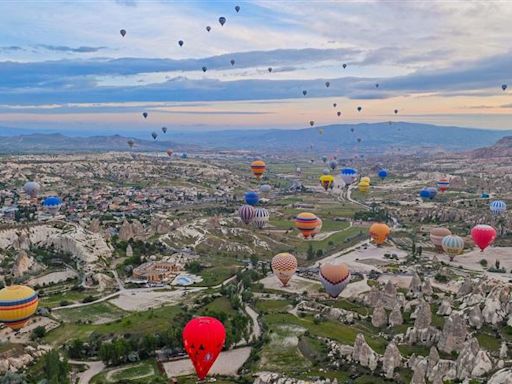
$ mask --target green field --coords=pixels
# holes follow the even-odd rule
[[[259,299],[256,303],[256,311],[263,313],[283,313],[287,311],[287,310],[291,308],[291,304],[287,301],[283,300],[267,300]]]
[[[93,304],[77,308],[59,310],[54,312],[54,316],[67,323],[84,322],[86,321],[92,323],[105,322],[110,322],[121,318],[126,315],[126,312],[107,302],[100,302],[102,303]]]
[[[44,307],[52,308],[60,306],[62,301],[66,301],[70,304],[78,303],[82,301],[86,297],[92,294],[89,292],[83,292],[73,291],[69,290],[61,293],[57,293],[46,296],[40,297],[39,306]]]
[[[147,383],[149,380],[157,378],[163,378],[158,369],[154,360],[146,360],[140,362],[106,370],[95,376],[94,376],[90,382],[92,384],[117,383],[128,381],[134,383]]]

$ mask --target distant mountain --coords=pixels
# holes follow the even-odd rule
[[[471,157],[476,158],[480,158],[484,159],[487,158],[508,157],[512,157],[512,136],[505,136],[499,140],[493,145],[489,147],[479,148],[470,152]]]
[[[36,153],[59,152],[89,152],[126,151],[130,150],[127,142],[129,138],[116,135],[110,136],[71,137],[60,134],[31,134],[29,135],[24,135],[0,137],[0,153]],[[178,144],[170,142],[153,141],[134,139],[135,144],[132,151],[162,151],[171,146],[176,147]]]

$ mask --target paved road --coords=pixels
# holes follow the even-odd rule
[[[79,364],[88,366],[87,370],[78,374],[79,380],[78,384],[88,384],[93,377],[103,371],[106,365],[101,361],[93,361],[95,362],[87,361],[83,361],[69,360],[68,362],[72,364]]]

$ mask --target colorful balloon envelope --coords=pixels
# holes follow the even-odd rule
[[[239,209],[239,215],[243,223],[247,225],[252,221],[255,215],[255,209],[253,206],[249,205],[242,205]]]
[[[29,319],[35,312],[38,306],[38,297],[36,292],[30,287],[21,285],[11,285],[0,290],[0,322],[4,324],[11,329],[16,330],[23,328]]]
[[[322,171],[323,176],[324,175],[328,175],[330,174],[330,170],[328,168],[324,168]]]
[[[444,192],[448,189],[450,182],[448,178],[444,177],[437,182],[438,190],[442,192]]]
[[[321,232],[322,227],[323,223],[321,219],[319,217],[318,219],[318,224],[311,234],[311,237],[315,238],[314,237]]]
[[[371,181],[369,177],[365,176],[366,177],[361,177],[360,182],[362,182],[366,183],[371,184]]]
[[[322,156],[322,160],[325,164],[326,163],[328,158],[326,157],[328,156]]]
[[[218,357],[225,344],[226,334],[224,325],[218,320],[212,317],[198,317],[189,321],[184,328],[182,333],[183,339],[183,345],[193,364],[199,380],[204,380],[210,369]]]
[[[332,190],[334,183],[334,177],[331,175],[322,175],[320,178],[320,182],[325,191],[327,191],[330,187]]]
[[[253,191],[250,191],[246,192],[244,197],[246,204],[253,206],[257,204],[259,201],[259,196],[257,192]]]
[[[358,185],[358,188],[361,193],[366,193],[368,192],[370,188],[370,184],[368,182],[360,181]]]
[[[268,210],[264,208],[258,207],[259,208],[255,208],[255,214],[253,219],[253,223],[255,224],[257,228],[262,229],[263,229],[266,224],[269,220],[269,212]]]
[[[454,257],[463,253],[464,245],[464,241],[461,237],[454,235],[448,235],[443,238],[441,243],[443,251],[448,255],[451,261],[453,261]]]
[[[275,275],[281,282],[286,287],[288,283],[295,273],[297,268],[297,260],[295,256],[289,253],[279,253],[273,257],[271,264],[273,271]]]
[[[173,151],[173,150],[169,148],[169,149],[166,150],[167,155],[170,157],[172,157]]]
[[[505,202],[500,200],[496,200],[496,201],[491,202],[490,207],[491,212],[495,215],[499,215],[503,214],[506,210],[507,207]]]
[[[297,229],[301,232],[304,238],[307,238],[311,236],[316,228],[320,223],[320,219],[312,213],[307,212],[299,213],[295,219],[295,225]]]
[[[266,165],[264,161],[260,160],[256,160],[251,163],[251,169],[254,175],[257,179],[260,179],[266,169]]]
[[[483,252],[485,248],[492,244],[496,237],[496,230],[492,226],[483,224],[475,225],[471,230],[471,236],[474,242],[480,249]]]
[[[442,242],[445,237],[451,235],[451,231],[447,228],[441,227],[435,227],[430,230],[430,239],[438,251],[442,251],[443,249]]]
[[[320,279],[324,288],[329,295],[333,298],[339,297],[338,296],[348,284],[350,280],[351,276],[349,269],[347,265],[343,263],[339,264],[325,264],[321,265],[319,273]]]
[[[333,170],[335,170],[337,166],[337,162],[336,160],[333,160],[329,161],[329,167]]]
[[[265,193],[267,193],[271,191],[272,187],[268,184],[264,184],[260,186],[260,192]]]
[[[356,169],[352,168],[343,168],[340,173],[340,175],[344,183],[347,185],[354,183],[358,176],[358,173]]]
[[[427,188],[422,188],[419,193],[420,198],[423,200],[430,200],[434,199],[437,194],[437,190],[435,188],[431,187]]]
[[[48,196],[43,200],[42,204],[45,209],[50,213],[54,215],[57,213],[62,205],[62,201],[59,197],[55,196]]]
[[[33,181],[30,181],[26,182],[23,188],[24,192],[31,198],[36,198],[40,190],[40,186],[39,183]]]
[[[376,245],[380,245],[384,243],[388,237],[390,233],[390,229],[389,226],[383,223],[375,223],[370,226],[369,231],[370,236],[373,241]]]
[[[388,175],[388,170],[384,169],[380,169],[378,172],[378,177],[382,179],[383,181]]]

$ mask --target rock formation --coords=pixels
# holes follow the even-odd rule
[[[387,325],[387,314],[383,306],[381,305],[380,305],[376,307],[375,308],[372,315],[372,325],[377,328],[383,327]]]
[[[370,346],[366,343],[365,338],[363,334],[359,333],[356,337],[354,344],[354,347],[352,355],[352,359],[357,362],[361,365],[368,368],[372,371],[376,369],[379,359],[378,354],[372,350]]]
[[[493,366],[489,354],[485,351],[481,350],[478,341],[474,338],[470,338],[465,344],[456,361],[456,370],[458,379],[464,379],[474,377],[480,377],[492,370]]]
[[[507,368],[499,371],[494,374],[489,380],[487,384],[512,384],[512,368]]]
[[[417,273],[415,273],[411,281],[409,286],[408,293],[411,297],[419,297],[421,293],[422,285],[421,279]]]
[[[425,301],[421,300],[419,305],[418,305],[416,313],[416,317],[414,325],[414,328],[420,329],[424,329],[429,327],[431,325],[432,317],[431,309],[429,304]]]
[[[12,271],[12,275],[15,277],[20,277],[31,269],[35,264],[33,258],[29,257],[25,250],[20,250],[14,264]]]
[[[484,319],[483,318],[482,312],[479,305],[477,304],[469,311],[468,318],[469,324],[477,329],[479,329],[482,327]]]
[[[473,287],[473,283],[471,279],[472,278],[466,277],[465,279],[459,288],[459,289],[456,296],[459,298],[467,295],[472,292]]]
[[[399,350],[394,342],[390,342],[387,346],[383,358],[383,369],[386,378],[393,378],[394,374],[394,370],[401,367],[402,363],[402,358]]]
[[[133,257],[133,250],[131,245],[129,243],[126,248],[126,249],[125,253],[127,257]]]
[[[448,316],[451,314],[452,310],[451,304],[449,300],[445,299],[443,299],[438,309],[437,314],[443,316]]]
[[[445,321],[440,339],[438,344],[438,348],[442,351],[447,353],[451,353],[453,351],[461,351],[464,346],[465,338],[466,340],[467,331],[464,319],[459,313],[453,312]]]
[[[487,296],[484,303],[484,307],[482,311],[483,318],[486,323],[489,323],[494,325],[500,322],[505,320],[509,312],[510,307],[511,307],[509,299],[511,294],[511,289],[510,285],[497,284],[492,288],[491,292]]]
[[[96,233],[100,233],[101,230],[100,223],[99,219],[95,218],[96,219],[91,220],[90,225],[89,223],[88,230],[91,232]]]
[[[429,346],[435,343],[439,340],[440,332],[437,328],[431,326],[431,321],[432,315],[430,305],[425,301],[421,299],[415,311],[415,319],[414,327],[408,328],[405,337],[408,343],[411,344],[420,343]]]
[[[398,304],[397,303],[389,315],[389,325],[392,327],[403,324],[403,318],[400,305]]]
[[[422,292],[424,296],[432,296],[433,292],[433,288],[432,288],[430,279],[426,279],[421,289]]]

